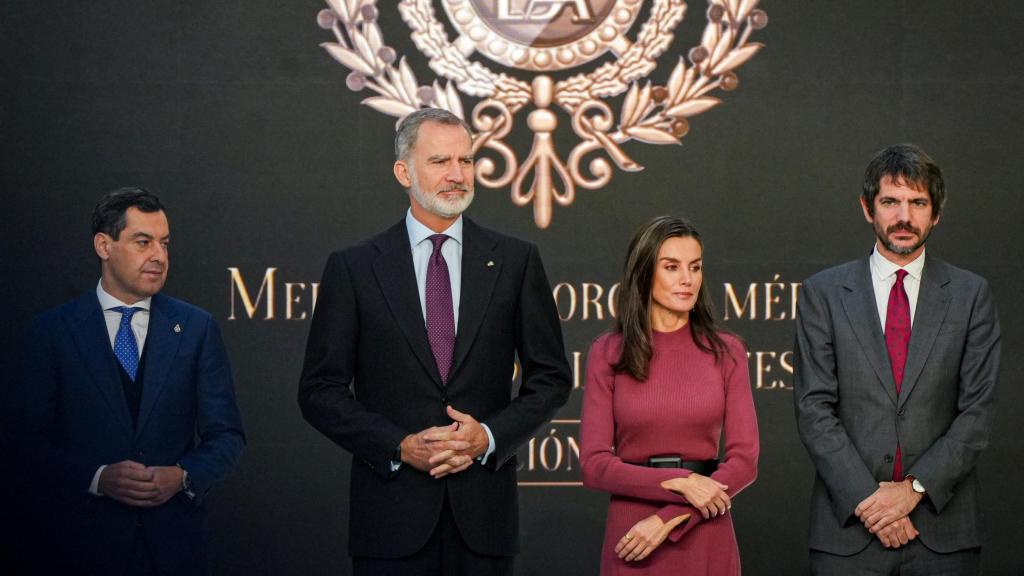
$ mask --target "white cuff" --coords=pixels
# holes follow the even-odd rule
[[[481,425],[484,429],[488,437],[488,448],[482,456],[478,457],[481,464],[485,465],[490,456],[494,453],[495,449],[495,442],[494,437],[489,427],[485,424],[481,422]]]
[[[94,475],[89,488],[89,493],[96,496],[103,496],[99,491],[99,480],[102,472],[106,467],[106,465],[101,465],[97,470]]]

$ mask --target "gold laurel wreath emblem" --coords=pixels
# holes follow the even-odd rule
[[[474,154],[486,150],[499,157],[505,168],[499,173],[494,158],[482,157],[477,164],[477,180],[489,189],[510,186],[512,202],[518,206],[533,205],[535,223],[541,230],[551,225],[554,204],[569,206],[575,201],[576,187],[593,190],[606,186],[613,176],[613,168],[603,156],[592,157],[585,174],[580,165],[592,152],[603,151],[621,171],[634,172],[644,169],[621,148],[631,140],[652,144],[677,144],[689,132],[689,119],[722,103],[711,91],[731,91],[739,85],[735,70],[752,58],[764,45],[748,41],[752,32],[767,25],[767,13],[757,8],[759,0],[708,0],[707,23],[700,43],[679,59],[664,86],[643,80],[657,67],[657,60],[672,44],[675,29],[683,19],[688,5],[682,0],[654,0],[648,18],[632,43],[620,38],[609,48],[616,57],[593,70],[556,82],[547,74],[537,74],[528,82],[468,60],[475,47],[463,36],[453,43],[435,15],[431,0],[401,0],[397,6],[417,48],[428,58],[431,70],[446,81],[420,85],[406,59],[385,44],[378,21],[377,0],[326,0],[329,7],[318,14],[318,25],[334,33],[336,41],[320,44],[336,60],[351,71],[345,82],[352,91],[370,90],[377,93],[361,103],[399,120],[426,105],[445,109],[466,119],[459,93],[479,99],[468,120],[475,131],[473,146]],[[505,139],[513,128],[516,113],[532,104],[526,122],[534,134],[532,150],[521,164]],[[553,134],[559,124],[552,103],[571,117],[571,126],[579,140],[564,161],[554,147]],[[603,100],[624,94],[618,116]]]

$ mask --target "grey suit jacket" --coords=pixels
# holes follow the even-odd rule
[[[877,489],[879,481],[890,481],[897,442],[901,447],[905,473],[919,479],[929,493],[909,516],[929,549],[943,553],[982,545],[983,536],[975,465],[990,436],[994,413],[994,398],[1000,351],[1000,330],[989,286],[984,279],[928,255],[923,272],[901,393],[897,396],[876,305],[867,257],[823,271],[804,281],[799,301],[794,359],[794,395],[799,433],[817,471],[810,508],[809,548],[849,556],[864,549],[873,537],[853,514],[856,506]]]

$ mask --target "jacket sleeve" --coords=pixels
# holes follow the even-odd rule
[[[857,505],[875,491],[878,485],[853,443],[837,413],[837,404],[839,400],[837,370],[831,319],[826,300],[815,283],[809,280],[801,288],[796,321],[796,338],[794,352],[794,397],[798,431],[818,474],[829,491],[834,514],[840,523],[849,526],[857,521],[854,511]]]
[[[42,487],[49,493],[74,501],[90,499],[89,488],[93,477],[100,466],[108,463],[91,460],[61,448],[51,440],[59,407],[60,365],[53,340],[57,321],[51,315],[47,321],[41,317],[34,320],[24,344],[10,422],[15,458],[28,477],[22,479],[37,488]]]
[[[928,498],[940,513],[952,497],[956,485],[974,469],[978,458],[988,443],[994,419],[994,401],[1000,354],[1000,328],[993,299],[987,283],[983,280],[974,299],[966,334],[963,356],[960,363],[957,414],[945,434],[936,439],[906,473],[919,479],[927,490]]]
[[[342,251],[331,255],[324,271],[317,305],[312,319],[298,393],[298,402],[304,417],[311,425],[334,442],[367,464],[379,475],[385,478],[393,476],[390,464],[395,450],[408,433],[383,415],[369,410],[355,398],[350,388],[354,377],[358,339],[360,331],[358,305],[351,273]]]
[[[201,498],[224,479],[235,466],[245,444],[245,438],[240,414],[236,401],[230,364],[218,326],[212,317],[207,316],[199,357],[196,379],[196,402],[197,408],[196,433],[199,440],[196,446],[181,458],[180,464],[188,473],[197,499]]]
[[[515,335],[516,349],[522,369],[522,379],[518,394],[509,405],[486,421],[495,438],[495,452],[487,465],[498,469],[514,455],[520,446],[565,403],[571,391],[571,372],[566,360],[559,318],[547,277],[537,248],[530,243],[528,250],[515,318]]]

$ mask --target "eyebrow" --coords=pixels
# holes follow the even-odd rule
[[[661,257],[658,261],[667,261],[673,263],[681,263],[681,260],[671,257]],[[689,263],[692,264],[697,263],[702,261],[702,257],[693,260]]]
[[[150,239],[151,240],[156,238],[153,235],[146,232],[139,231],[132,234],[130,238],[134,240],[140,238]],[[167,235],[160,239],[165,241],[169,239],[169,235]]]

